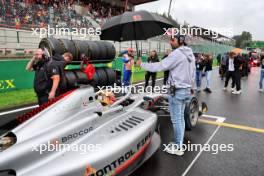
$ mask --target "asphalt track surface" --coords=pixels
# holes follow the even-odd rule
[[[209,109],[205,117],[201,117],[196,127],[193,131],[185,133],[185,144],[188,140],[192,144],[208,144],[212,146],[214,144],[233,144],[233,151],[229,152],[225,151],[219,151],[216,155],[214,151],[186,151],[184,155],[180,157],[174,155],[170,155],[162,151],[162,147],[147,161],[137,170],[131,176],[169,176],[188,175],[192,176],[201,175],[224,175],[255,176],[264,175],[264,106],[264,93],[258,93],[259,69],[254,67],[248,78],[242,80],[242,95],[235,95],[231,94],[230,89],[226,92],[222,91],[224,82],[218,77],[217,70],[214,70],[212,80],[212,94],[207,94],[203,92],[197,95],[200,101],[204,102],[208,105]],[[162,144],[169,143],[172,136],[172,128],[170,124],[170,120],[168,116],[162,116],[161,125],[161,132]],[[0,126],[20,115],[30,110],[30,109],[19,111],[13,112],[0,112]],[[0,134],[2,133],[4,129],[0,129]]]

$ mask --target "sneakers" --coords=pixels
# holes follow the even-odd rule
[[[231,92],[234,93],[232,92],[236,92],[235,88],[231,88]],[[223,91],[227,91],[227,87],[225,87],[224,86]],[[240,92],[241,94],[241,91]]]
[[[182,156],[184,153],[184,151],[180,149],[179,150],[176,144],[168,144],[170,145],[163,150],[164,152],[165,150],[165,152],[173,155]]]
[[[242,91],[241,90],[237,91],[236,90],[232,92],[232,94],[236,94],[237,95],[242,93]]]
[[[257,90],[260,92],[264,92],[264,90],[262,89]]]

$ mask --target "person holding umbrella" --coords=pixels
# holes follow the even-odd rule
[[[169,56],[159,62],[153,63],[144,63],[140,60],[137,61],[137,65],[146,70],[152,72],[156,72],[169,70],[168,87],[169,85],[169,103],[171,119],[172,124],[173,124],[175,144],[168,145],[164,151],[170,154],[174,154],[180,156],[184,154],[183,148],[183,142],[185,129],[184,112],[186,103],[190,100],[191,96],[191,90],[195,80],[195,58],[191,48],[187,47],[185,41],[185,36],[178,34],[175,38],[171,38],[170,43],[174,51],[168,55]]]

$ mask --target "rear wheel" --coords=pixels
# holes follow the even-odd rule
[[[186,104],[185,113],[184,111],[185,124],[185,128],[187,131],[191,131],[196,125],[198,120],[199,114],[199,106],[198,101],[196,97],[193,97],[190,102]]]

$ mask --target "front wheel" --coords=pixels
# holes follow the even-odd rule
[[[196,97],[192,97],[191,101],[186,104],[184,115],[185,121],[185,128],[187,131],[191,131],[196,125],[198,120],[199,114],[199,106],[198,99]]]

